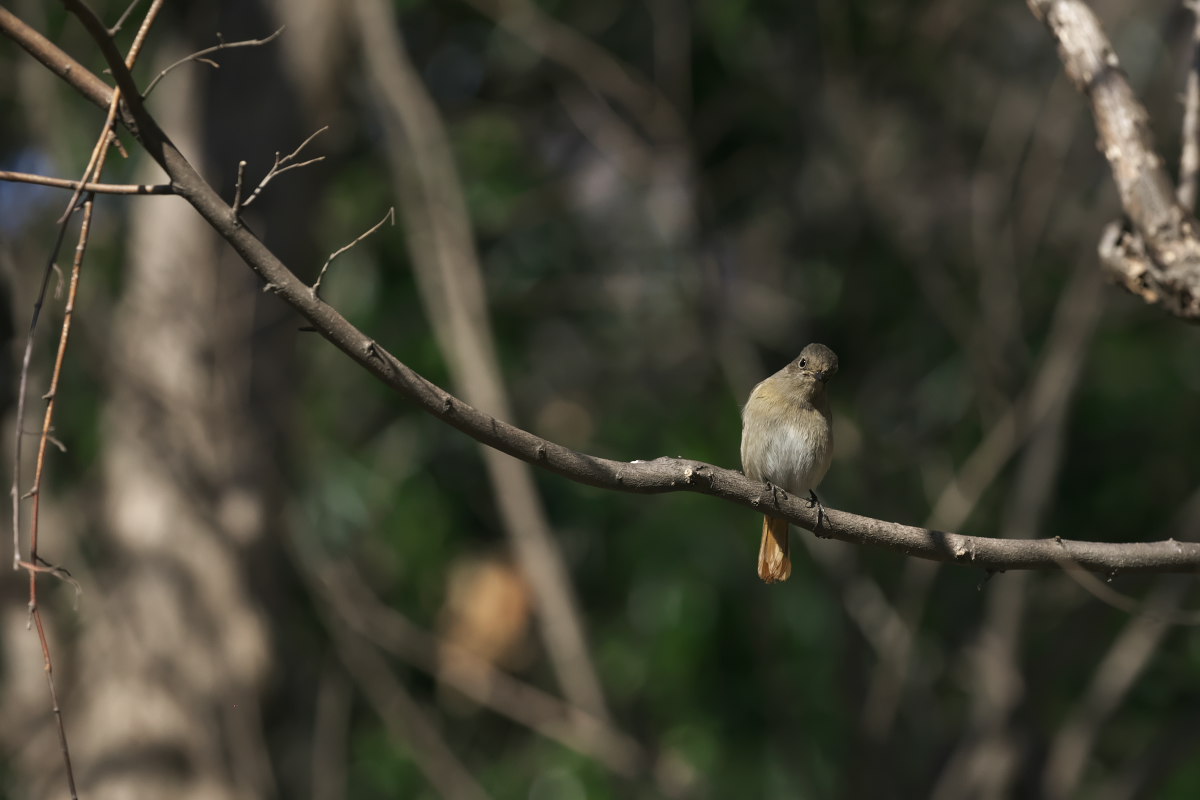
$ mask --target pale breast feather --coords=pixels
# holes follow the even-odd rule
[[[765,476],[774,483],[791,493],[799,495],[806,494],[820,482],[829,468],[832,454],[830,428],[827,419],[814,409],[806,409],[795,418],[777,427],[775,435],[767,446]]]

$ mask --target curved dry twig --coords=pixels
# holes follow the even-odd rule
[[[353,248],[359,243],[370,236],[386,223],[395,224],[395,210],[393,206],[376,224],[347,244],[335,251],[327,258],[311,288],[314,295],[319,294],[320,286],[325,275],[332,261],[345,252]]]
[[[26,339],[20,375],[13,453],[13,474],[11,490],[14,549],[14,569],[21,568],[28,572],[29,585],[28,609],[31,623],[37,632],[43,657],[43,666],[70,798],[78,796],[69,744],[55,682],[52,656],[38,601],[38,575],[45,573],[67,580],[79,587],[66,571],[49,564],[38,554],[39,511],[47,448],[51,443],[57,390],[69,341],[76,297],[94,209],[94,197],[90,192],[81,205],[77,205],[91,179],[101,174],[110,142],[114,140],[113,125],[119,107],[120,90],[108,92],[107,116],[87,166],[79,181],[74,182],[74,192],[59,223],[59,232],[41,282]],[[34,338],[46,295],[48,285],[70,218],[79,206],[83,211],[60,335],[49,390],[43,397],[46,404],[37,450],[33,483],[28,493],[20,493],[25,403]],[[124,58],[112,45],[113,56],[126,72],[136,60],[150,29],[157,17],[164,0],[156,0],[150,6],[128,53]],[[31,499],[28,550],[28,561],[20,556],[21,506],[26,499]],[[1,8],[0,25],[31,33],[21,22]],[[37,46],[29,50],[52,56],[52,45],[40,43],[34,35],[25,38]],[[56,64],[69,63],[69,59],[54,57],[50,60]]]
[[[276,152],[273,166],[254,189],[244,202],[235,201],[233,209],[235,215],[239,213],[241,209],[248,207],[259,197],[270,181],[279,175],[290,170],[304,167],[324,160],[325,156],[319,156],[299,162],[294,161],[299,155],[316,137],[329,129],[327,124],[311,134],[290,154],[283,156]],[[239,165],[237,194],[240,199],[243,173],[246,162],[242,161]]]
[[[226,49],[264,45],[272,41],[281,35],[286,27],[281,27],[269,36],[259,39],[225,42],[219,32],[217,36],[219,43],[214,46],[200,50],[182,58],[163,69],[150,82],[142,94],[143,98],[148,97],[157,84],[172,70],[188,62],[195,61],[207,64],[217,69],[220,65],[204,56]]]

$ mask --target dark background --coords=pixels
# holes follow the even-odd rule
[[[992,0],[891,3],[745,0],[497,3],[491,0],[276,2],[171,5],[161,14],[134,74],[143,85],[174,59],[205,46],[287,30],[271,45],[215,53],[220,69],[185,63],[156,87],[148,106],[205,176],[229,198],[240,159],[251,183],[321,125],[330,127],[304,151],[325,161],[275,177],[246,221],[304,279],[396,204],[399,217],[331,265],[322,296],[409,366],[453,392],[489,368],[503,379],[511,422],[580,451],[622,460],[677,455],[738,467],[739,407],[753,385],[817,340],[837,351],[842,369],[830,386],[838,451],[820,494],[829,507],[977,535],[1123,541],[1195,537],[1200,335],[1101,280],[1095,244],[1120,209],[1084,103],[1063,75],[1049,34],[1021,2]],[[791,581],[767,588],[754,577],[760,519],[711,497],[616,495],[537,472],[532,493],[504,490],[472,441],[399,399],[301,325],[176,199],[100,197],[55,430],[69,451],[53,454],[42,513],[43,554],[80,578],[83,598],[44,578],[66,717],[84,797],[461,797],[466,779],[494,797],[1090,797],[1195,797],[1200,791],[1200,641],[1191,627],[1161,625],[1163,616],[1197,602],[1191,579],[1111,576],[1102,584],[1148,613],[1117,610],[1062,573],[996,575],[798,535]],[[464,274],[437,260],[422,280],[420,238],[454,215],[453,201],[411,187],[435,159],[415,127],[389,118],[386,86],[404,82],[373,63],[363,7],[392,9],[413,70],[434,104],[418,116],[452,157],[471,228],[452,242],[480,267],[489,317],[466,316],[495,339],[479,360],[450,354],[456,336],[435,277],[461,288]],[[0,167],[71,178],[82,170],[103,116],[5,39],[0,49]],[[35,636],[24,629],[27,582],[5,577],[3,784],[10,797],[62,796],[62,776]],[[1176,3],[1093,3],[1150,115],[1163,158],[1175,171],[1192,17]],[[0,183],[0,252],[13,336],[3,380],[10,407],[33,296],[66,193]],[[637,744],[626,762],[588,728],[569,747],[469,695],[446,641],[520,679],[485,690],[523,710],[526,684],[586,709],[589,668],[604,697],[590,709]],[[99,74],[103,64],[78,24],[52,3],[5,4]],[[544,518],[552,535],[543,574],[565,569],[573,601],[548,608],[518,541],[524,520]],[[39,327],[26,430],[38,429],[62,300]],[[549,618],[583,631],[590,668],[555,660]],[[111,155],[107,181],[161,181],[126,136],[132,159]],[[126,49],[144,9],[116,37]],[[124,6],[95,3],[110,25]]]

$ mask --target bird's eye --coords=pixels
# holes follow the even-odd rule
[[[803,368],[807,366],[807,359],[805,358],[801,358],[799,362],[799,367]]]

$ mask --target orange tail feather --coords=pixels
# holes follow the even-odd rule
[[[773,583],[787,580],[791,576],[792,567],[789,555],[789,522],[785,519],[768,516],[764,516],[763,529],[758,564],[758,575],[764,582]]]

